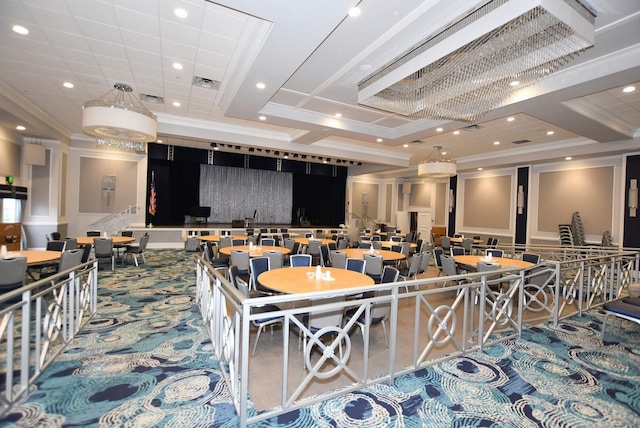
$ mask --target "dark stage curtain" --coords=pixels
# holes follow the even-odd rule
[[[147,224],[152,223],[157,226],[180,225],[184,223],[184,216],[189,213],[191,207],[199,205],[199,190],[200,170],[198,165],[192,163],[156,160],[150,163],[148,174],[147,204],[146,209]],[[151,177],[151,172],[155,172],[156,206],[156,215],[152,217],[148,212]]]

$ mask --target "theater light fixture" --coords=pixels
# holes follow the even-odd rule
[[[453,189],[449,189],[449,212],[452,213],[455,207],[455,196],[454,191]]]
[[[637,185],[638,179],[630,179],[630,186],[628,195],[628,199],[629,217],[636,217],[636,214],[638,206],[638,189]]]
[[[523,214],[524,208],[524,190],[522,185],[518,185],[517,200],[517,213],[519,214]]]
[[[427,159],[422,163],[418,165],[418,175],[425,178],[436,181],[444,181],[450,177],[457,175],[457,166],[455,161],[444,157],[441,146],[435,146]]]
[[[157,119],[150,111],[146,109],[140,100],[132,94],[132,88],[128,85],[121,83],[115,83],[114,89],[95,100],[84,102],[82,121],[83,132],[98,139],[98,146],[129,151],[144,151],[146,141],[155,141],[157,137]]]
[[[442,119],[472,122],[487,112],[505,103],[515,93],[557,70],[594,43],[595,25],[595,12],[581,0],[491,0],[426,40],[421,41],[358,85],[358,100],[360,104],[418,119]]]

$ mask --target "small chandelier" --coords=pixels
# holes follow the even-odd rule
[[[157,133],[157,119],[150,111],[145,108],[141,101],[132,94],[132,89],[128,84],[116,83],[113,89],[98,99],[85,102],[83,106],[82,126],[84,133],[97,138],[99,146],[128,151],[144,151],[144,142],[155,141]]]
[[[418,176],[426,178],[438,182],[445,181],[450,177],[457,175],[457,166],[455,160],[448,159],[444,157],[441,146],[435,146],[427,159],[422,163],[418,165]]]

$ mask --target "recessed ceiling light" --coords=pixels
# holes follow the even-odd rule
[[[66,88],[70,88],[68,89],[74,88],[74,84],[70,82],[64,82],[63,85]]]
[[[379,143],[383,142],[383,139],[382,138],[378,138],[375,140]]]
[[[341,113],[337,113],[336,112],[335,117],[340,118],[342,117],[342,114]]]
[[[623,89],[624,94],[625,93],[628,93],[636,91],[635,90],[635,86],[628,86]]]
[[[454,135],[458,135],[461,133],[459,132],[461,131],[457,130],[453,132]]]
[[[515,120],[515,117],[510,117],[506,119],[508,120],[506,121],[509,121],[510,122]]]
[[[510,82],[510,85],[513,86],[517,86],[521,83],[520,82],[516,80],[517,81],[514,81]]]
[[[499,145],[500,143],[500,141],[494,141],[493,144],[495,145]]]
[[[479,171],[482,171],[483,169],[484,168],[480,167],[476,169]]]
[[[267,119],[266,116],[261,115],[263,116],[259,116],[259,120],[264,121]]]
[[[183,65],[182,64],[178,62],[174,62],[172,65],[174,69],[178,70],[182,70],[183,69]]]
[[[324,158],[323,163],[325,163],[326,165],[327,161],[326,158],[325,160]]]
[[[27,35],[29,34],[29,30],[25,27],[18,25],[14,25],[12,28],[13,31],[19,34],[23,35]]]
[[[16,128],[16,130],[22,131],[26,130],[26,127],[22,125],[17,125]]]
[[[179,107],[181,106],[181,103],[177,101],[174,101],[172,104],[174,105],[172,106]]]
[[[157,139],[156,141],[157,143],[161,143],[164,141],[161,139]]]
[[[547,131],[546,134],[549,135],[553,135],[554,133],[554,131]]]
[[[177,17],[182,18],[186,18],[188,15],[187,11],[181,8],[176,8],[174,11],[174,13]]]
[[[445,150],[441,151],[442,156],[443,155],[446,155],[448,153],[446,152],[448,151]]]
[[[287,153],[285,153],[283,157],[285,158],[283,159],[288,159],[289,158],[289,154]]]
[[[571,160],[572,160],[572,157],[571,156],[567,156],[566,158],[565,156],[565,160],[568,160],[566,161]]]
[[[360,16],[361,12],[361,9],[357,7],[354,7],[349,10],[348,15],[351,17],[356,17]]]
[[[437,128],[436,127],[436,132],[442,132],[443,130],[443,128],[441,127]]]
[[[404,149],[405,148],[408,148],[409,146],[409,144],[405,144],[407,143],[403,144]]]
[[[262,89],[266,88],[266,85],[264,83],[260,82],[256,84],[256,86],[258,89]]]
[[[363,64],[359,66],[359,69],[362,71],[368,71],[372,69],[372,66],[369,64]]]

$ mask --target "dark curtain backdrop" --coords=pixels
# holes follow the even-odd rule
[[[293,193],[293,203],[292,223],[299,224],[300,216],[309,221],[313,225],[337,226],[345,221],[345,202],[346,180],[338,177],[309,175],[303,174],[294,174]]]
[[[148,174],[147,199],[146,210],[147,224],[152,223],[157,226],[180,225],[184,223],[184,215],[188,213],[191,207],[199,205],[199,190],[200,170],[198,166],[191,163],[162,160],[154,160],[149,166]],[[156,204],[156,215],[151,217],[148,211],[149,203],[149,196],[152,172],[155,172]]]
[[[184,224],[184,217],[192,207],[200,205],[200,165],[207,164],[207,150],[189,148],[174,146],[171,152],[166,145],[149,143],[148,150],[147,199],[145,208],[147,223],[152,223],[156,226],[179,226]],[[310,163],[288,159],[281,162],[280,172],[293,174],[293,182],[291,218],[284,224],[298,225],[301,217],[298,213],[304,211],[304,216],[313,226],[324,227],[336,227],[345,221],[345,206],[347,167]],[[251,169],[277,170],[275,159],[243,154],[225,152],[214,154],[214,165],[238,167],[249,164]],[[155,172],[155,183],[157,198],[157,205],[156,215],[152,217],[148,214],[151,172]],[[211,217],[210,222],[217,223],[216,219]]]
[[[625,193],[624,216],[624,236],[622,240],[624,247],[635,248],[640,248],[640,212],[634,217],[630,217],[629,202],[629,197],[630,179],[637,179],[640,183],[640,156],[636,155],[627,157],[626,176],[624,183]]]

